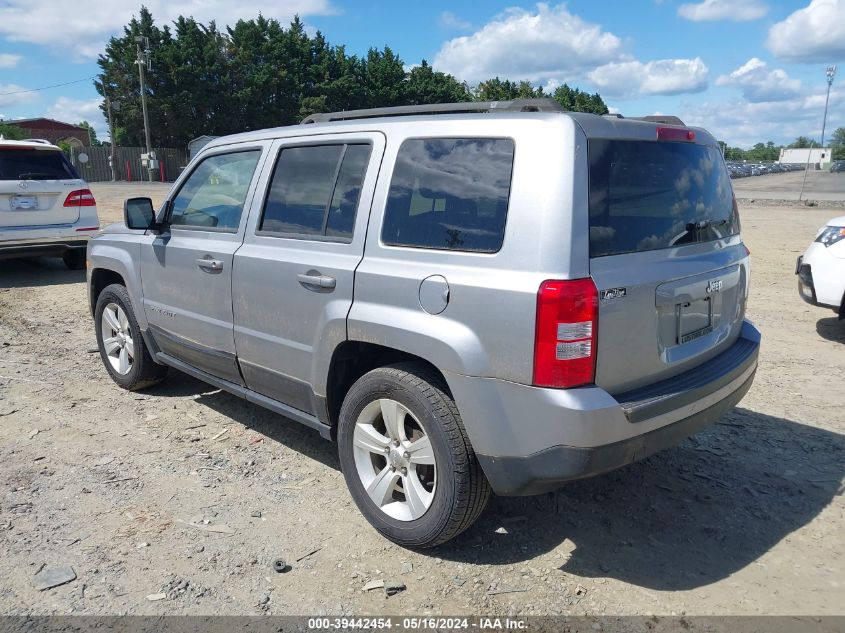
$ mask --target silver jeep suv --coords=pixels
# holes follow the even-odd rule
[[[215,139],[190,164],[157,213],[145,197],[126,201],[124,225],[111,225],[89,245],[89,293],[102,360],[114,381],[128,390],[151,386],[172,367],[306,425],[338,443],[340,463],[351,494],[363,514],[385,537],[408,547],[426,547],[445,542],[474,523],[492,492],[504,495],[535,494],[642,459],[715,421],[747,393],[756,371],[760,334],[745,318],[750,266],[727,170],[713,136],[673,119],[638,120],[563,112],[551,101],[528,100],[412,107],[313,115],[299,125]]]

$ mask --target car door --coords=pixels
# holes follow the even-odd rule
[[[352,303],[354,272],[363,255],[365,233],[377,175],[384,149],[384,137],[379,133],[360,133],[280,140],[272,150],[274,165],[267,172],[266,193],[260,213],[252,214],[242,248],[235,254],[233,286],[234,331],[240,369],[248,388],[310,414],[321,416],[321,374],[324,381],[333,348],[346,338],[346,318]]]
[[[253,197],[264,153],[269,149],[270,141],[248,145],[211,150],[194,165],[189,175],[176,187],[166,203],[165,229],[141,247],[141,276],[145,311],[152,336],[162,352],[215,376],[242,385],[236,361],[233,331],[231,286],[233,255],[242,244],[248,209]]]

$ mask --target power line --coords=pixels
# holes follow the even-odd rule
[[[97,78],[97,75],[90,77],[44,87],[33,89],[28,89],[4,93],[0,93],[0,97],[8,96],[26,93],[35,92],[56,88],[79,83]]]

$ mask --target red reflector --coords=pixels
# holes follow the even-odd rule
[[[538,292],[535,338],[535,349],[533,382],[535,386],[562,388],[569,388],[593,383],[595,378],[595,365],[597,340],[598,292],[591,278],[574,280],[546,281],[542,283]]]
[[[694,131],[681,128],[669,127],[657,128],[657,139],[663,141],[695,141],[695,133]]]
[[[77,228],[76,230],[77,232],[88,231],[95,231],[99,230],[99,226],[95,226],[97,227],[89,227]]]
[[[96,202],[92,192],[88,189],[79,189],[81,190],[76,190],[69,193],[63,205],[65,207],[72,207],[95,206]]]

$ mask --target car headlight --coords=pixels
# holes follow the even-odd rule
[[[821,243],[827,247],[833,245],[841,240],[845,239],[845,227],[841,227],[827,226],[820,232],[815,241]]]

